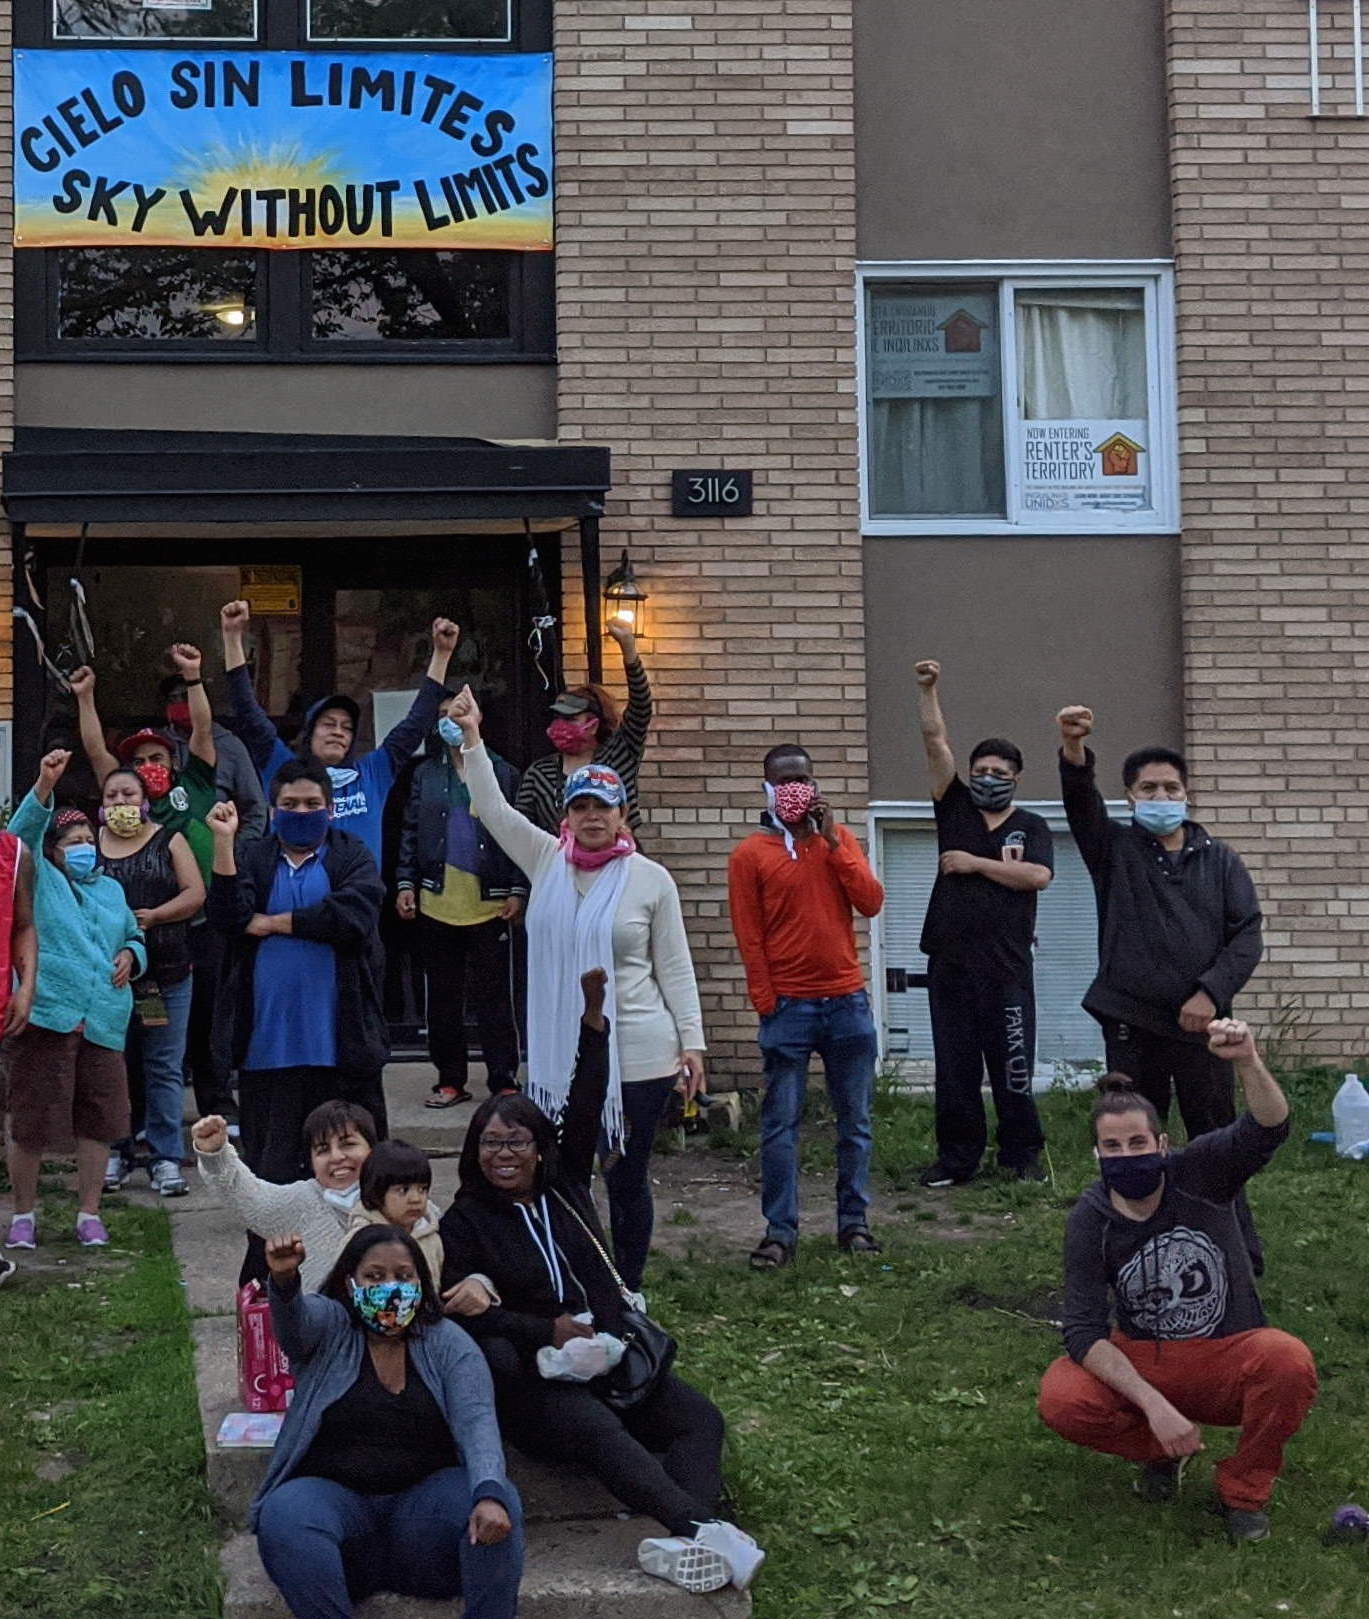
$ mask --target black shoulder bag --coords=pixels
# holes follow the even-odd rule
[[[622,1337],[625,1347],[624,1355],[616,1367],[599,1382],[602,1399],[614,1410],[627,1411],[644,1401],[672,1368],[678,1349],[676,1341],[663,1327],[631,1302],[632,1296],[602,1244],[578,1210],[559,1193],[552,1193],[579,1224],[612,1276],[623,1298]]]

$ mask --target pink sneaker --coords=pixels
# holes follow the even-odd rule
[[[81,1215],[77,1220],[75,1229],[78,1242],[84,1247],[109,1246],[110,1237],[104,1224],[98,1216],[90,1215]]]
[[[36,1222],[32,1216],[14,1216],[11,1221],[4,1246],[9,1249],[27,1249],[31,1250],[36,1248]]]

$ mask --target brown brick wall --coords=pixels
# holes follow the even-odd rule
[[[754,1018],[746,1004],[726,911],[725,868],[730,847],[759,811],[760,756],[776,741],[799,737],[812,748],[823,785],[859,829],[867,779],[854,381],[853,268],[855,248],[851,0],[558,0],[557,13],[559,438],[611,446],[616,483],[603,533],[606,569],[627,543],[651,599],[644,654],[656,686],[659,715],[642,781],[649,853],[668,862],[683,890],[718,1076],[755,1077]],[[668,516],[671,469],[727,465],[756,471],[754,518],[685,522]],[[579,581],[567,544],[568,644],[579,645]]]
[[[1305,1020],[1315,1051],[1347,1062],[1365,1053],[1369,942],[1369,546],[1364,533],[1369,494],[1369,121],[1308,118],[1305,6],[1292,0],[1169,0],[1168,21],[1183,473],[1186,720],[1198,792],[1216,827],[1246,855],[1266,903],[1268,955],[1244,1007],[1266,1025],[1290,1012]],[[1349,62],[1340,56],[1326,105],[1348,107]],[[1339,30],[1350,8],[1322,7]]]

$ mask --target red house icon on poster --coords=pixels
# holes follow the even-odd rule
[[[945,333],[945,352],[949,354],[958,353],[965,354],[981,352],[982,343],[981,334],[986,325],[961,308],[951,315],[937,328]]]
[[[1101,472],[1103,476],[1118,476],[1135,477],[1139,472],[1138,455],[1145,453],[1145,448],[1118,431],[1093,449],[1092,453],[1102,456]]]

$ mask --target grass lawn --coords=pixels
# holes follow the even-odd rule
[[[1254,1615],[1369,1616],[1369,1556],[1363,1546],[1325,1549],[1319,1540],[1334,1507],[1355,1497],[1369,1505],[1369,1422],[1365,1354],[1369,1333],[1365,1248],[1369,1166],[1348,1164],[1302,1138],[1328,1123],[1332,1078],[1310,1075],[1293,1085],[1294,1135],[1250,1195],[1268,1255],[1262,1292],[1270,1321],[1306,1339],[1317,1358],[1323,1390],[1276,1491],[1272,1540],[1230,1549],[1208,1508],[1213,1460],[1233,1447],[1231,1430],[1210,1430],[1176,1507],[1144,1507],[1131,1493],[1132,1467],[1067,1445],[1040,1425],[1033,1408],[1039,1376],[1059,1350],[1059,1333],[1034,1318],[1055,1316],[1066,1209],[1093,1174],[1084,1121],[1087,1097],[1056,1094],[1043,1099],[1056,1183],[1039,1187],[997,1179],[943,1194],[912,1191],[916,1168],[930,1159],[930,1105],[883,1095],[877,1136],[882,1202],[903,1217],[880,1228],[887,1247],[881,1262],[841,1258],[827,1241],[805,1242],[792,1269],[758,1277],[696,1249],[690,1261],[654,1262],[652,1308],[681,1329],[682,1367],[723,1405],[732,1432],[730,1474],[743,1517],[772,1555],[755,1592],[756,1619],[825,1619],[836,1615],[923,1614],[945,1619],[1081,1619],[1243,1619]],[[972,1236],[933,1235],[931,1210],[948,1198]],[[820,1124],[812,1157],[828,1151]]]
[[[9,1619],[99,1619],[126,1614],[143,1619],[212,1619],[219,1614],[216,1550],[195,1399],[187,1313],[164,1212],[110,1204],[113,1247],[84,1251],[74,1242],[74,1198],[45,1188],[39,1222],[52,1244],[37,1255],[18,1254],[21,1272],[0,1290],[0,1502],[0,1614]]]

